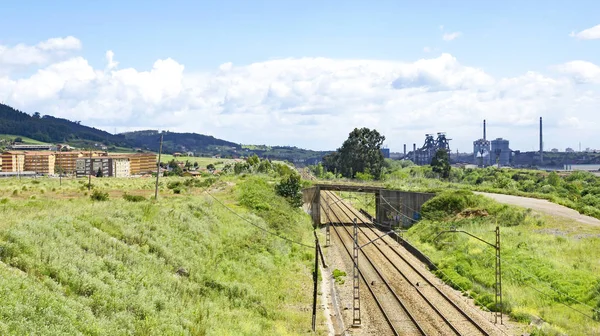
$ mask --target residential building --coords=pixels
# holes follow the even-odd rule
[[[32,151],[41,150],[51,150],[53,146],[54,145],[48,144],[39,145],[27,144],[16,144],[8,147],[13,150],[28,150]]]
[[[121,157],[113,157],[112,160],[112,176],[115,177],[128,177],[131,175],[130,168],[130,162],[129,158]]]
[[[55,173],[55,152],[33,151],[25,152],[25,160],[24,167],[26,171],[32,171],[41,174],[47,175]]]
[[[25,156],[23,152],[15,151],[9,151],[2,153],[1,157],[2,161],[2,172],[21,172],[25,171],[24,162],[25,164]]]
[[[102,176],[112,176],[112,172],[113,168],[112,163],[112,159],[108,157],[81,157],[76,159],[76,177],[84,177],[90,175],[96,176],[100,170],[102,172]]]
[[[148,173],[156,172],[157,166],[157,158],[156,154],[152,153],[128,153],[126,154],[113,154],[112,157],[124,157],[129,158],[130,166],[130,174],[133,175],[150,174]]]
[[[78,158],[91,156],[95,157],[99,156],[103,154],[103,152],[91,151],[93,152],[73,151],[68,152],[64,151],[58,151],[55,155],[55,163],[56,169],[63,172],[68,174],[72,174],[76,173],[77,167],[76,162]]]
[[[84,177],[90,175],[97,176],[98,172],[102,171],[102,177],[130,177],[130,162],[129,158],[122,156],[99,156],[85,157],[85,156],[77,159],[76,163],[77,167],[76,172],[77,177]]]

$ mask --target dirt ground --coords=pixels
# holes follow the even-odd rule
[[[513,205],[531,209],[548,215],[561,217],[575,220],[579,222],[595,226],[600,226],[600,220],[592,217],[580,214],[577,211],[558,204],[552,203],[546,200],[509,195],[475,192],[476,193],[493,199],[501,203]]]

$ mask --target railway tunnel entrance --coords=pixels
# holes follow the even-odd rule
[[[327,192],[337,192],[368,193],[374,195],[375,205],[375,214],[369,214],[375,218],[367,218],[380,226],[389,227],[410,227],[412,224],[420,219],[420,213],[422,205],[428,200],[436,195],[432,193],[426,193],[410,192],[386,189],[379,186],[350,184],[330,184],[322,183],[303,190],[303,198],[305,210],[311,215],[313,221],[313,225],[317,227],[327,222],[327,212],[332,210],[333,205],[328,198]],[[350,224],[352,220],[347,217],[342,217],[338,220],[343,224]]]

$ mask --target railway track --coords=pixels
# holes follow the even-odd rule
[[[378,270],[365,253],[361,251],[362,256],[368,261],[367,271],[369,274],[365,277],[365,270],[359,268],[359,274],[362,280],[362,286],[366,286],[385,320],[393,335],[428,335],[407,308],[406,306],[394,291],[389,283]],[[344,234],[341,235],[336,225],[332,226],[335,233],[348,255],[352,260],[352,250],[348,247],[353,245],[352,236],[349,240]],[[390,292],[374,288],[373,281],[381,281]],[[334,212],[326,216],[333,216],[336,220],[335,222],[339,221],[339,217]],[[397,316],[398,307],[404,314],[404,316]]]
[[[389,277],[394,279],[394,275],[400,275],[401,280],[388,283],[391,291],[414,296],[418,299],[415,305],[411,305],[411,309],[418,311],[414,314],[420,317],[425,315],[429,318],[422,322],[421,330],[428,329],[426,334],[454,335],[491,335],[489,326],[485,328],[454,301],[436,286],[424,272],[420,270],[388,242],[391,238],[383,238],[370,245],[368,249],[370,257],[361,249],[362,254],[379,274],[393,274]],[[333,192],[326,192],[328,200],[333,200],[335,205],[330,212],[338,218],[337,223],[341,223],[340,218],[363,218],[357,215],[357,210],[351,207]],[[359,245],[364,245],[383,234],[371,224],[361,219]],[[343,230],[348,239],[352,239],[352,234],[347,227],[343,226],[333,226],[336,234],[340,235],[339,230]],[[348,251],[348,247],[344,244],[344,248]],[[377,263],[382,270],[378,270]],[[426,314],[423,309],[428,310]],[[343,215],[339,215],[341,211]]]

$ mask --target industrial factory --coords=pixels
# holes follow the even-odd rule
[[[458,153],[450,156],[453,163],[460,163],[472,164],[482,167],[493,166],[504,167],[508,166],[517,167],[562,167],[566,165],[589,163],[600,163],[600,156],[596,157],[582,155],[577,159],[554,150],[546,155],[552,158],[545,161],[543,145],[543,120],[541,116],[539,119],[539,151],[525,152],[511,149],[509,140],[499,137],[489,141],[487,134],[487,127],[486,120],[483,120],[483,127],[482,138],[473,141],[473,153],[469,156],[462,156]],[[412,161],[418,165],[428,165],[438,150],[442,149],[447,151],[451,154],[450,150],[449,139],[444,132],[439,132],[436,139],[433,134],[426,134],[423,146],[419,149],[414,143],[412,152],[407,153],[407,148],[405,143],[403,155],[398,152],[396,158],[403,158]]]

